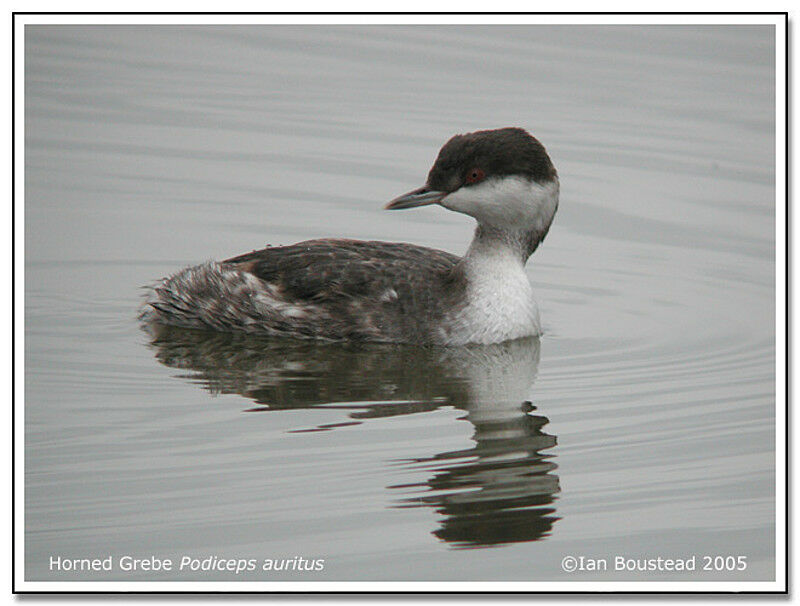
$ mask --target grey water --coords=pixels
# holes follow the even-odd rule
[[[25,572],[27,580],[772,580],[775,576],[775,52],[772,26],[27,26],[25,34],[25,363],[24,408]],[[311,238],[332,236],[412,242],[463,254],[471,237],[472,219],[435,207],[392,213],[380,210],[389,199],[422,184],[441,144],[454,133],[513,125],[526,127],[545,144],[561,176],[561,204],[548,237],[527,266],[545,324],[542,338],[493,346],[449,349],[311,343],[175,330],[146,334],[135,321],[143,286],[190,264]],[[125,555],[143,559],[323,560],[322,570],[122,571],[115,566]],[[698,558],[694,572],[614,572],[614,558]],[[116,563],[113,571],[53,571],[50,558],[109,558]],[[609,559],[609,571],[563,571],[565,556]],[[744,556],[746,570],[701,570],[703,556]]]

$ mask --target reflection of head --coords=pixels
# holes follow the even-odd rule
[[[213,393],[238,393],[258,404],[254,412],[306,408],[325,405],[326,409],[346,409],[350,421],[311,428],[310,432],[363,422],[371,418],[396,416],[429,411],[445,406],[461,408],[474,428],[472,447],[413,461],[414,466],[431,467],[426,482],[390,487],[406,494],[399,506],[430,506],[443,516],[434,535],[459,547],[494,545],[540,539],[549,533],[555,520],[552,496],[559,490],[557,477],[552,472],[556,467],[543,452],[556,444],[556,438],[541,431],[548,418],[530,414],[534,407],[528,402],[540,358],[537,338],[495,345],[454,348],[425,348],[396,345],[324,343],[164,328],[154,335],[151,345],[162,364],[187,371],[186,377],[199,382]],[[409,496],[423,490],[422,496]]]
[[[436,510],[445,515],[440,529],[434,531],[435,537],[459,547],[484,547],[539,540],[549,535],[553,525],[559,518],[549,514],[556,512],[554,508],[539,507],[539,508],[498,509],[475,515],[466,514],[443,509]],[[545,503],[553,503],[551,498]]]
[[[549,422],[546,417],[528,414],[531,408],[529,403],[518,404],[516,416],[512,416],[509,410],[491,406],[481,412],[483,420],[475,424],[474,445],[471,449],[442,453],[426,461],[417,459],[416,464],[429,463],[437,472],[424,483],[430,494],[405,500],[406,505],[428,505],[444,516],[441,520],[441,528],[433,533],[438,537],[459,547],[478,547],[536,540],[547,536],[558,517],[554,517],[553,495],[559,491],[558,477],[552,473],[557,467],[543,451],[557,444],[554,436],[545,433],[540,429]],[[501,413],[500,418],[491,419],[491,411]],[[471,415],[479,405],[469,409]]]

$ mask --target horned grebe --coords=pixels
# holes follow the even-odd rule
[[[255,251],[220,262],[210,262],[185,269],[151,287],[140,313],[142,322],[178,326],[332,340],[354,340],[455,345],[498,342],[541,334],[539,312],[523,266],[547,234],[558,204],[559,184],[556,170],[541,143],[522,128],[503,128],[453,136],[441,149],[424,186],[388,202],[386,209],[404,209],[434,204],[475,217],[478,223],[471,245],[463,258],[438,250],[409,244],[341,239],[320,239]]]

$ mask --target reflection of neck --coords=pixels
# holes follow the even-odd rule
[[[480,347],[457,349],[448,362],[449,371],[447,374],[454,377],[463,377],[468,390],[468,398],[465,403],[472,422],[480,423],[483,419],[514,418],[524,414],[521,403],[530,399],[538,367],[540,352],[540,341],[536,338],[528,338],[504,343]]]

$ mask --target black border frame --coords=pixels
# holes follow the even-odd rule
[[[736,594],[749,595],[790,595],[790,551],[789,538],[791,525],[790,506],[790,445],[789,436],[790,414],[789,403],[791,391],[790,372],[791,349],[789,344],[791,332],[790,295],[791,287],[790,272],[791,256],[790,227],[791,215],[789,201],[790,181],[789,177],[790,163],[790,116],[789,111],[790,95],[789,50],[790,46],[789,11],[702,11],[694,12],[672,11],[571,11],[456,12],[438,11],[424,12],[404,11],[328,11],[298,12],[294,11],[236,12],[167,11],[163,12],[139,11],[11,11],[11,274],[12,278],[11,301],[11,397],[12,401],[11,414],[11,500],[11,594],[16,595],[262,595],[298,595],[305,596],[328,595],[421,595],[438,596],[461,595],[720,595]],[[300,15],[646,15],[784,15],[785,54],[784,63],[785,100],[784,185],[786,257],[785,262],[785,323],[787,331],[785,345],[785,443],[786,447],[785,476],[785,554],[784,589],[769,591],[700,590],[675,592],[638,590],[590,591],[444,591],[440,592],[418,591],[301,591],[264,590],[224,591],[177,590],[173,591],[133,590],[70,591],[20,590],[16,589],[16,565],[15,504],[16,500],[15,447],[15,294],[16,290],[15,263],[15,171],[16,167],[15,96],[15,36],[17,15]]]

